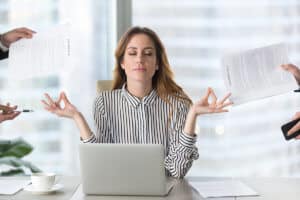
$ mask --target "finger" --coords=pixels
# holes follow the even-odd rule
[[[293,120],[299,119],[300,117],[300,112],[298,112],[294,115]]]
[[[9,111],[10,109],[11,108],[5,105],[0,105],[0,110],[1,110],[5,112]]]
[[[286,70],[290,70],[297,69],[297,66],[293,64],[282,64],[281,67]]]
[[[11,120],[18,116],[20,113],[21,112],[13,112],[15,113],[5,114],[4,116],[4,120]]]
[[[49,107],[51,106],[44,100],[41,100],[42,104],[44,104],[44,106]]]
[[[1,109],[0,110],[2,110],[4,114],[12,113],[15,109],[16,111],[17,106],[12,106],[11,108],[10,103],[6,103],[6,106],[0,105],[2,106],[0,107],[4,109]]]
[[[295,136],[295,139],[300,139],[300,135],[299,134],[296,138]]]
[[[299,122],[291,128],[288,132],[287,135],[291,135],[292,134],[299,130],[300,130],[300,122]]]
[[[20,32],[24,32],[28,34],[33,34],[37,32],[35,31],[25,27],[20,27],[22,28],[17,28],[16,31]]]
[[[293,74],[297,81],[299,82],[300,77],[300,73],[299,69],[296,65],[290,64],[285,64],[280,66],[282,67],[282,68],[287,71]]]
[[[209,88],[207,88],[205,95],[200,99],[204,100],[208,100],[210,93],[211,89]]]
[[[217,113],[230,112],[226,109],[216,109],[212,112],[215,113]]]
[[[231,95],[231,93],[228,93],[228,94],[223,97],[223,99],[218,103],[220,104],[224,104],[224,103]]]
[[[8,105],[11,110],[16,110],[17,109],[17,105],[13,106],[10,106],[9,102]]]
[[[16,32],[17,36],[24,38],[32,38],[34,33],[36,33],[36,32],[31,30],[27,28],[18,28],[20,29],[16,29]]]
[[[50,107],[44,106],[44,109],[52,113],[54,113],[53,109]]]
[[[226,103],[222,105],[220,105],[216,108],[218,109],[222,109],[228,106],[233,105],[233,101],[232,103],[231,101]]]
[[[50,94],[45,93],[45,96],[48,101],[50,106],[55,105],[55,103],[49,95]]]
[[[18,39],[25,38],[30,39],[28,38],[32,38],[32,34],[30,34],[22,32],[16,32],[15,35]]]
[[[211,100],[211,105],[216,106],[217,98],[212,88],[210,93],[212,101]]]

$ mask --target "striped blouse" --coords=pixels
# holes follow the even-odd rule
[[[196,160],[199,156],[197,147],[195,145],[196,137],[186,135],[183,131],[188,110],[188,106],[172,97],[170,99],[172,106],[161,99],[153,89],[148,96],[146,96],[141,100],[128,92],[124,84],[123,88],[110,91],[102,91],[96,98],[94,104],[94,119],[97,131],[88,139],[82,142],[97,143],[121,143],[130,144],[134,143],[149,144],[163,144],[165,149],[165,167],[169,176],[180,178],[185,176],[192,164],[193,160]],[[173,114],[170,121],[170,113]]]

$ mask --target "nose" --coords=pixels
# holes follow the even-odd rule
[[[137,56],[137,62],[139,63],[143,63],[144,62],[144,58],[142,53],[139,53]]]

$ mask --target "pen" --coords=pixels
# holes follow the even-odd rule
[[[17,112],[24,112],[29,113],[30,112],[34,112],[34,110],[26,109],[22,109],[24,110],[17,110]]]

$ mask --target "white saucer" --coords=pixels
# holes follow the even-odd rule
[[[36,190],[33,186],[32,184],[27,186],[23,189],[26,191],[31,192],[35,194],[49,194],[57,191],[63,188],[63,185],[61,184],[55,184],[51,189],[47,190]]]

